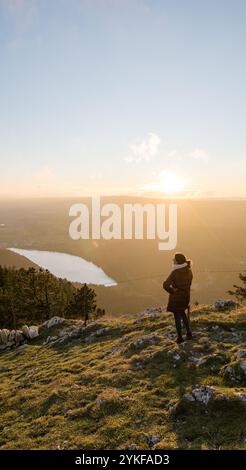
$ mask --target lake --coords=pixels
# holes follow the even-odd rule
[[[85,283],[99,285],[103,285],[108,287],[117,285],[116,281],[110,278],[102,269],[91,262],[89,262],[80,257],[64,253],[35,250],[30,250],[18,248],[9,248],[8,250],[23,256],[39,266],[50,271],[54,276],[73,282]]]

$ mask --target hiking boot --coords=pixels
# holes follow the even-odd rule
[[[192,340],[193,339],[193,335],[191,334],[187,334],[186,337],[187,340]]]

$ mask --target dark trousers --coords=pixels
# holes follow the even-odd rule
[[[185,312],[185,311],[182,312],[174,313],[175,322],[178,338],[182,339],[182,327],[181,320],[182,320],[185,327],[186,328],[187,336],[192,336],[192,333],[190,327],[189,321]]]

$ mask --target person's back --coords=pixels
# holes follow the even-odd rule
[[[173,270],[166,280],[163,284],[163,288],[169,293],[169,299],[167,307],[167,311],[173,312],[175,319],[176,327],[178,335],[177,342],[183,342],[182,334],[181,321],[181,317],[186,327],[187,333],[187,339],[192,339],[192,333],[190,329],[189,322],[187,317],[184,311],[189,307],[190,297],[190,289],[193,277],[193,274],[191,268],[191,261],[186,259],[184,255],[180,253],[176,253],[174,260]]]
[[[186,266],[181,269],[178,269],[173,272],[174,277],[174,281],[176,284],[177,288],[179,288],[185,290],[190,289],[191,283],[192,283],[193,275],[192,271],[190,267]]]

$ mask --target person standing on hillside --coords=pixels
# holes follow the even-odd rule
[[[187,332],[186,338],[189,340],[193,338],[190,326],[189,319],[185,312],[188,307],[189,309],[190,296],[190,292],[193,276],[191,267],[192,263],[191,260],[187,259],[183,253],[176,253],[173,259],[173,266],[171,274],[168,277],[163,283],[163,287],[169,294],[169,299],[167,307],[167,311],[172,312],[174,316],[177,333],[177,344],[185,342],[182,335],[182,327],[181,320],[182,320]]]

